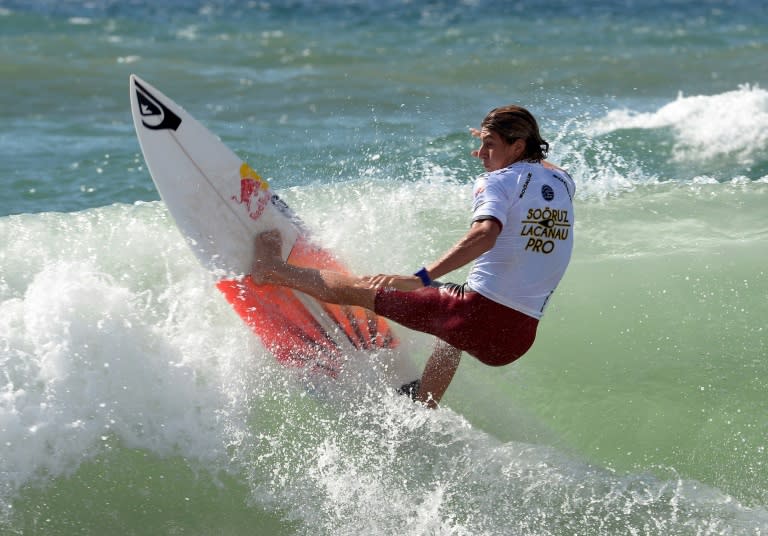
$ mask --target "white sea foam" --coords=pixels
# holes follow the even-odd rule
[[[285,196],[298,213],[304,218],[322,242],[351,262],[357,270],[366,272],[379,271],[394,273],[415,271],[422,264],[429,262],[445,251],[465,231],[471,208],[471,182],[457,181],[443,168],[416,161],[418,182],[393,183],[380,169],[372,168],[367,172],[372,178],[330,188],[323,184],[291,189]],[[350,241],[351,235],[364,240]]]
[[[116,445],[145,449],[161,456],[176,453],[206,463],[225,460],[226,447],[244,426],[240,422],[244,408],[237,402],[245,396],[243,383],[254,373],[237,357],[260,352],[258,345],[220,297],[206,274],[199,268],[176,231],[163,223],[163,209],[158,203],[141,207],[110,207],[76,215],[53,214],[4,219],[2,232],[11,242],[3,253],[28,246],[27,268],[32,278],[6,280],[0,311],[0,430],[3,452],[0,462],[0,503],[7,509],[14,492],[38,479],[70,474],[85,460]],[[27,220],[44,220],[58,227],[69,227],[71,247],[61,247],[65,241],[54,233],[13,233],[11,228]],[[122,247],[105,247],[114,240]]]
[[[292,397],[304,388],[289,385],[302,378],[278,366],[214,288],[213,280],[198,264],[159,203],[144,203],[131,206],[118,205],[71,214],[51,213],[0,218],[0,235],[8,238],[0,252],[4,268],[0,289],[0,437],[3,454],[0,459],[0,512],[11,513],[13,500],[23,488],[74,473],[81,465],[114,448],[136,448],[160,457],[180,455],[195,468],[241,470],[238,460],[253,436],[247,420],[275,397]],[[360,360],[347,367],[349,396],[365,398],[365,389],[388,365],[387,356],[379,356],[372,368]],[[318,395],[333,389],[319,378],[311,386]]]
[[[716,159],[726,156],[733,156],[743,163],[750,164],[758,157],[762,157],[768,149],[768,90],[746,84],[735,90],[713,95],[684,95],[681,91],[675,100],[652,112],[642,112],[626,109],[612,110],[602,118],[592,123],[587,130],[594,136],[625,129],[657,129],[670,128],[676,137],[672,155],[679,161],[695,161]]]
[[[523,443],[524,411],[510,402],[506,375],[519,373],[517,368],[491,372],[467,359],[449,396],[472,398],[462,409],[484,414],[493,435],[513,435],[512,441],[487,434],[448,407],[436,413],[415,407],[377,382],[376,368],[355,359],[339,382],[314,382],[315,390],[273,362],[214,289],[209,276],[197,264],[159,202],[94,209],[79,213],[27,215],[0,219],[0,235],[9,238],[0,251],[4,269],[0,297],[0,503],[8,513],[19,490],[68,475],[110,449],[134,448],[158,458],[177,455],[196,472],[226,470],[247,488],[249,501],[288,513],[308,534],[504,534],[587,533],[611,534],[623,527],[657,526],[660,533],[675,533],[683,526],[714,534],[737,526],[768,528],[768,513],[746,510],[725,493],[678,476],[619,475],[563,454],[548,446]],[[411,184],[372,180],[356,184],[308,187],[287,191],[285,198],[356,270],[407,266],[450,245],[466,228],[466,211],[471,188],[435,168],[425,171],[430,179]],[[406,337],[405,349],[423,357],[432,342]],[[357,236],[362,255],[344,246],[344,236]],[[535,380],[514,382],[514,389],[537,389]],[[598,218],[600,227],[614,228],[616,221]],[[338,231],[354,221],[358,230]]]
[[[88,25],[93,24],[93,20],[91,18],[85,17],[72,17],[68,19],[68,22],[73,25]]]

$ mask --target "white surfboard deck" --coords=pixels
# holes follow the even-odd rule
[[[396,347],[399,342],[385,320],[364,309],[323,304],[302,293],[279,287],[254,284],[248,275],[253,257],[254,238],[259,232],[278,228],[283,238],[283,258],[301,265],[345,271],[343,265],[329,252],[312,244],[307,230],[288,206],[273,193],[268,183],[192,116],[161,92],[135,75],[130,76],[130,93],[133,121],[144,157],[156,187],[181,232],[202,265],[217,276],[219,288],[241,317],[253,329],[279,361],[287,366],[299,366],[334,377],[340,373],[346,353],[357,350],[375,352]],[[392,368],[393,383],[413,379],[413,367],[402,358],[397,358]]]

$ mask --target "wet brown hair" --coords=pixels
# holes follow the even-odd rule
[[[517,139],[523,138],[526,144],[525,151],[522,157],[523,160],[540,161],[546,157],[549,149],[549,144],[541,137],[536,119],[530,112],[521,106],[513,105],[509,105],[492,109],[483,120],[480,127],[497,133],[508,143],[512,143]]]

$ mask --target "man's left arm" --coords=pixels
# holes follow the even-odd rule
[[[462,267],[476,259],[495,245],[496,240],[502,229],[501,223],[493,217],[474,222],[467,233],[449,250],[438,260],[426,267],[430,279],[435,280],[453,271]],[[416,275],[389,275],[381,274],[366,278],[371,287],[391,287],[401,290],[415,290],[424,286],[422,280]]]
[[[460,240],[445,254],[437,261],[427,267],[428,272],[431,279],[437,279],[473,261],[493,247],[502,229],[501,223],[496,218],[489,218],[474,222],[464,237]]]

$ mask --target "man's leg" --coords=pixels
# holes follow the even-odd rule
[[[364,307],[373,311],[376,291],[366,279],[335,272],[298,267],[285,263],[280,256],[281,246],[281,237],[278,231],[269,231],[256,236],[256,254],[251,275],[257,284],[264,283],[286,286],[308,294],[323,302]],[[421,401],[431,408],[436,408],[459,366],[461,351],[438,339],[436,346],[425,367],[416,399]]]
[[[427,362],[422,375],[420,387],[415,399],[423,402],[430,408],[436,408],[452,380],[459,365],[462,351],[439,339],[438,339],[434,350]]]
[[[257,284],[266,283],[289,287],[310,295],[323,302],[344,305],[360,306],[370,310],[374,309],[376,290],[364,278],[329,271],[298,267],[284,262],[280,255],[282,239],[278,231],[267,231],[256,236],[256,252],[252,272],[252,278]]]

